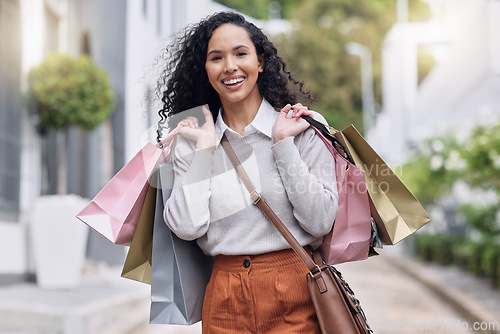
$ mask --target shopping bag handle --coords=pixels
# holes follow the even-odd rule
[[[324,136],[330,140],[339,153],[347,160],[353,164],[355,164],[353,160],[349,157],[347,149],[344,147],[336,137],[341,131],[337,130],[332,127],[317,120],[310,116],[305,115],[301,115],[302,118],[306,120],[309,124],[319,130]]]
[[[323,132],[325,132],[331,135],[333,135],[339,131],[335,129],[327,124],[321,122],[317,120],[310,116],[306,115],[301,115],[301,117],[307,121],[310,124],[318,129]]]

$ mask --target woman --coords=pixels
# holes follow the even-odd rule
[[[221,137],[225,134],[256,188],[303,246],[319,247],[324,235],[330,231],[338,209],[334,159],[325,146],[301,115],[311,115],[323,122],[322,116],[297,103],[295,94],[286,87],[289,81],[297,85],[302,93],[302,84],[291,77],[273,45],[259,29],[236,13],[222,12],[209,17],[187,29],[184,36],[176,40],[163,76],[166,87],[163,93],[163,108],[159,113],[164,124],[166,117],[199,105],[208,104],[210,111],[203,107],[205,123],[200,126],[196,117],[184,117],[174,156],[175,181],[173,193],[166,203],[165,220],[172,231],[185,240],[195,240],[205,253],[215,256],[213,272],[205,293],[202,318],[203,333],[320,333],[306,282],[307,269],[275,227],[253,203],[220,145]]]

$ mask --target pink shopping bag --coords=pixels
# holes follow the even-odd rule
[[[328,140],[314,125],[313,128],[325,143],[330,152],[335,157],[336,180],[339,197],[338,202],[338,211],[333,228],[324,238],[323,244],[319,247],[325,262],[331,265],[352,261],[363,260],[368,257],[371,240],[371,216],[365,178],[365,172],[341,156],[330,140]]]
[[[168,134],[166,138],[156,145],[149,142],[112,178],[94,198],[76,217],[115,244],[126,245],[130,244],[136,228],[147,191],[149,179],[158,166],[167,160],[173,143],[180,128],[179,126]]]

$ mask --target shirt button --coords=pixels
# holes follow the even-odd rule
[[[250,266],[250,262],[247,258],[246,260],[244,260],[243,264],[244,268],[249,268]]]

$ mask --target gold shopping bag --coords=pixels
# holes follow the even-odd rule
[[[123,268],[121,276],[129,279],[134,280],[148,284],[151,284],[151,271],[152,253],[153,231],[153,225],[155,213],[156,197],[157,189],[150,184],[146,196],[140,215],[137,226]]]
[[[427,213],[418,200],[390,168],[365,140],[352,124],[342,131],[335,134],[357,166],[365,171],[366,179],[366,185],[369,196],[370,202],[371,213],[377,225],[379,237],[383,243],[390,245],[395,244],[413,233],[431,220]]]

